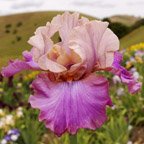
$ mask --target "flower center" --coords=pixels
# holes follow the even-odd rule
[[[56,44],[57,45],[53,45],[55,46],[50,50],[48,54],[48,58],[64,66],[69,70],[71,67],[73,65],[77,63],[80,63],[81,61],[81,59],[78,54],[77,54],[72,50],[70,50],[70,53],[67,53],[65,49],[60,46]]]

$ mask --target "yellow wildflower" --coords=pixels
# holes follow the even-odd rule
[[[136,55],[135,60],[139,63],[143,63],[143,61],[141,57],[137,56]]]
[[[129,60],[126,64],[126,69],[129,69],[132,65],[132,64]]]

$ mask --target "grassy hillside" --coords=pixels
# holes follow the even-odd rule
[[[133,16],[124,15],[117,15],[110,17],[111,22],[119,22],[124,24],[128,26],[131,26],[136,22],[142,18]]]
[[[54,11],[56,12],[43,12],[27,13],[14,15],[6,16],[1,16],[0,19],[0,67],[4,64],[6,64],[6,61],[10,58],[16,58],[20,56],[23,50],[28,49],[30,49],[30,47],[27,43],[28,40],[30,36],[32,36],[35,30],[38,26],[42,26],[46,24],[47,21],[51,21],[52,18],[59,13],[63,13],[62,12],[58,12]],[[88,16],[89,19],[93,19],[95,18],[91,17]]]
[[[142,26],[137,29],[133,31],[129,34],[124,37],[120,40],[121,44],[121,47],[128,47],[128,46],[142,42],[144,42],[144,26]]]

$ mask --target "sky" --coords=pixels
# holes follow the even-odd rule
[[[100,18],[102,18],[110,16],[119,14],[122,15],[124,14],[129,15],[139,16],[144,17],[144,0],[0,0],[0,15],[7,15],[11,14],[27,12],[38,11],[46,11],[57,10],[72,11],[76,11],[93,16]]]

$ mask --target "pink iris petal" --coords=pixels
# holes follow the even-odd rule
[[[86,68],[85,72],[90,73],[93,69],[97,68],[97,70],[104,69],[111,67],[114,57],[114,53],[119,47],[119,42],[117,37],[111,30],[107,28],[108,24],[107,22],[94,21],[90,21],[86,18],[79,18],[79,14],[78,13],[74,13],[72,14],[68,12],[63,13],[65,14],[59,15],[57,16],[52,19],[51,23],[48,22],[46,26],[41,27],[37,29],[34,36],[30,38],[29,43],[34,47],[32,48],[34,61],[36,61],[41,69],[45,70],[49,70],[49,71],[58,73],[59,72],[63,72],[67,70],[65,66],[61,63],[58,63],[60,62],[55,60],[61,58],[66,59],[61,53],[61,56],[55,56],[56,59],[49,58],[48,55],[50,51],[54,53],[54,48],[55,46],[51,39],[52,36],[57,32],[59,32],[59,34],[62,40],[60,45],[56,44],[66,51],[67,55],[72,53],[71,52],[73,51],[79,56],[81,60],[74,63],[71,63],[71,61],[69,61],[71,66],[70,71],[68,72],[77,71],[81,66]]]
[[[62,41],[62,48],[63,46],[68,53],[70,51],[68,45],[69,40],[70,38],[70,34],[71,32],[75,27],[83,25],[89,22],[90,21],[86,18],[85,17],[79,18],[79,13],[76,13],[76,12],[72,14],[68,12],[63,13],[65,14],[59,15],[58,15],[52,19],[51,24],[52,25],[59,27],[58,31]]]
[[[38,63],[41,69],[45,70],[49,70],[56,73],[63,72],[67,70],[65,67],[60,64],[57,63],[47,58],[47,55],[44,55],[40,57]]]
[[[111,67],[112,64],[114,59],[114,52],[118,50],[119,48],[119,42],[117,37],[111,30],[107,28],[108,24],[107,22],[93,21],[90,22],[85,24],[79,27],[74,28],[71,32],[69,46],[72,49],[78,54],[79,54],[81,58],[83,61],[83,63],[87,65],[87,72],[90,72],[96,65],[98,69],[102,69],[106,68]]]
[[[66,12],[62,15],[58,15],[55,17],[53,19],[51,23],[54,25],[58,25],[60,26],[59,33],[61,38],[64,43],[66,42],[67,43],[69,36],[70,31],[75,27],[78,25],[79,17],[79,13],[75,13],[71,14],[68,12]]]
[[[40,70],[39,66],[33,61],[32,56],[30,52],[25,51],[24,53],[23,51],[23,55],[25,59],[24,61],[20,60],[18,60],[10,61],[8,66],[7,66],[3,68],[1,73],[2,73],[3,76],[8,77],[9,77],[23,70]]]
[[[132,74],[123,67],[120,65],[120,64],[122,60],[122,54],[118,52],[115,52],[114,62],[113,63],[113,67],[111,71],[113,73],[117,75],[121,78],[122,82],[128,85],[129,92],[133,94],[134,93],[138,92],[140,89],[142,84],[141,83],[136,81]]]
[[[36,29],[35,35],[31,37],[28,41],[29,44],[33,46],[32,50],[31,50],[33,57],[36,62],[38,62],[39,58],[47,53],[53,46],[53,41],[51,39],[52,36],[58,31],[59,27],[59,25],[54,25],[48,22],[46,25],[47,26],[43,26]]]
[[[107,118],[106,113],[106,105],[112,105],[111,100],[108,93],[109,88],[108,90],[109,85],[107,79],[101,76],[97,76],[93,74],[92,74],[88,77],[82,80],[69,82],[53,82],[49,79],[47,74],[42,74],[38,76],[38,77],[32,84],[33,87],[35,92],[34,95],[30,96],[29,100],[32,107],[40,109],[40,113],[39,118],[40,121],[44,121],[47,128],[49,128],[53,131],[59,136],[60,136],[65,132],[67,131],[72,134],[75,134],[79,128],[88,128],[94,130],[97,128],[101,127],[101,125],[105,122]]]
[[[114,52],[118,50],[119,48],[119,42],[118,38],[111,30],[107,28],[103,35],[101,40],[99,44],[98,51],[98,59],[100,67],[101,68],[107,68],[111,67],[112,63],[113,65],[114,57]]]
[[[28,40],[28,43],[32,45],[33,47],[38,49],[42,51],[44,51],[45,44],[44,41],[43,36],[40,34],[33,36]]]
[[[41,27],[36,30],[35,35],[30,38],[28,42],[30,44],[33,46],[33,54],[34,60],[38,62],[39,67],[44,70],[49,70],[52,72],[57,72],[55,73],[66,71],[66,68],[60,64],[59,64],[47,57],[48,53],[53,47],[54,45],[51,39],[52,36],[57,32],[59,32],[61,39],[62,39],[61,46],[67,50],[67,52],[70,51],[67,45],[69,38],[70,31],[76,26],[87,22],[89,21],[85,18],[83,18],[79,20],[79,14],[77,13],[70,14],[69,12],[65,12],[63,15],[59,15],[53,18],[50,24],[49,21],[46,26]]]
[[[33,46],[32,50],[32,54],[36,62],[37,61],[38,61],[39,58],[43,55],[48,52],[48,49],[49,51],[51,47],[52,49],[53,44],[52,40],[47,36],[42,36],[41,34],[37,34],[37,35],[31,37],[28,41],[28,43],[32,45]]]
[[[35,32],[35,35],[40,35],[38,34],[45,36],[47,35],[48,38],[49,36],[49,38],[53,36],[58,30],[60,27],[59,23],[52,24],[49,22],[47,22],[46,26],[42,26],[37,28]]]

